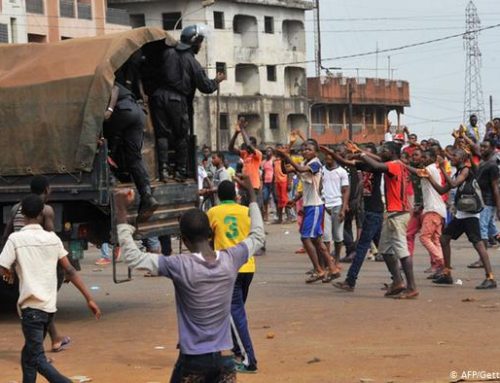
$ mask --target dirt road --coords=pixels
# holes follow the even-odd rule
[[[310,267],[306,256],[293,254],[299,243],[295,225],[268,226],[267,255],[258,258],[258,271],[253,282],[247,307],[253,340],[259,363],[259,374],[238,376],[240,382],[340,382],[448,382],[453,371],[462,376],[462,371],[500,372],[500,290],[480,292],[473,289],[484,278],[483,271],[466,269],[465,265],[475,259],[471,246],[464,241],[453,244],[454,277],[464,284],[445,287],[432,286],[423,271],[428,265],[428,258],[421,247],[417,247],[415,268],[421,295],[417,301],[398,301],[384,298],[380,286],[389,279],[385,264],[367,261],[361,273],[358,287],[354,293],[339,292],[329,284],[306,285],[304,272]],[[111,282],[110,266],[99,272],[93,263],[98,253],[94,250],[87,253],[83,265],[82,275],[103,310],[104,316],[98,323],[92,319],[76,289],[70,286],[63,287],[59,296],[57,321],[62,332],[73,339],[71,348],[61,353],[48,353],[58,368],[68,376],[88,376],[95,382],[145,383],[167,382],[177,355],[175,347],[177,339],[174,292],[170,282],[160,278],[144,278],[140,272],[134,272],[134,282],[116,285]],[[21,381],[19,358],[23,340],[19,322],[15,314],[1,314],[0,383]],[[494,269],[500,275],[500,249],[491,250]]]

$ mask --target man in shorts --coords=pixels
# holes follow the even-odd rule
[[[479,255],[485,270],[486,278],[476,289],[493,289],[497,287],[497,283],[494,279],[488,253],[485,245],[481,238],[480,225],[479,218],[481,213],[474,213],[462,211],[457,206],[460,198],[460,190],[462,185],[475,182],[475,173],[468,165],[467,153],[462,149],[456,148],[450,157],[451,164],[457,168],[457,172],[453,179],[444,169],[444,160],[439,162],[440,167],[446,179],[446,185],[444,186],[437,182],[431,177],[427,178],[434,188],[441,194],[446,193],[453,188],[457,188],[457,192],[455,196],[455,204],[457,207],[457,211],[455,216],[445,229],[441,237],[441,243],[444,259],[444,268],[442,274],[436,277],[432,282],[438,284],[444,284],[453,285],[453,280],[451,273],[451,240],[457,240],[461,235],[465,233]]]
[[[393,141],[384,143],[380,156],[383,163],[362,152],[359,157],[373,168],[384,173],[387,218],[383,223],[379,247],[379,251],[383,256],[388,269],[392,277],[392,282],[384,296],[401,299],[412,299],[418,297],[414,276],[412,258],[409,254],[406,234],[410,215],[410,208],[406,191],[408,171],[400,159],[401,146]],[[400,272],[400,264],[406,277],[406,286]]]

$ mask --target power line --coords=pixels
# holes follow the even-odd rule
[[[328,58],[323,58],[322,61],[330,61],[353,58],[368,56],[383,53],[398,51],[415,47],[431,44],[448,40],[455,38],[467,36],[467,35],[472,33],[476,33],[480,31],[488,30],[500,27],[500,23],[496,24],[485,27],[475,30],[467,31],[462,33],[450,35],[439,38],[413,43],[391,48],[375,50],[370,51],[366,52],[348,55],[339,56]],[[316,60],[305,60],[303,61],[298,61],[286,63],[264,64],[255,64],[256,66],[275,65],[281,65],[304,64],[312,63]]]

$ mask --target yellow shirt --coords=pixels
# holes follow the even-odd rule
[[[215,250],[227,249],[236,245],[246,239],[249,234],[251,224],[248,207],[240,205],[233,201],[222,201],[220,205],[211,208],[208,212],[208,216],[211,228],[214,234],[214,244]],[[241,273],[254,273],[256,268],[253,254],[249,259],[247,263],[242,266],[239,271]]]

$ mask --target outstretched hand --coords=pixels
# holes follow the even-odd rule
[[[275,152],[277,156],[278,156],[284,159],[288,157],[288,153],[287,153],[286,149],[282,148],[277,148]]]
[[[319,147],[320,151],[326,154],[330,153],[332,151],[329,148],[323,145],[320,145]]]
[[[427,170],[428,169],[417,169],[416,173],[418,177],[425,178],[429,178],[430,176],[430,175]]]

